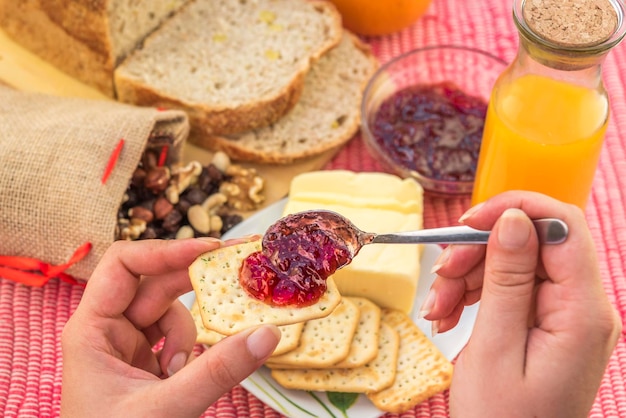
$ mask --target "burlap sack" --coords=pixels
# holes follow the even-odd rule
[[[87,280],[105,251],[114,241],[118,210],[132,175],[147,147],[161,147],[164,141],[171,142],[169,157],[173,163],[180,158],[183,143],[188,135],[189,126],[186,114],[179,111],[162,111],[125,105],[116,102],[67,98],[20,92],[0,86],[0,256],[14,256],[33,257],[54,265],[66,264],[76,249],[89,241],[93,246],[87,256],[65,272],[77,278]],[[102,183],[103,174],[120,139],[124,139],[124,145],[115,166],[106,182]]]

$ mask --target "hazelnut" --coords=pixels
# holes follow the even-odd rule
[[[170,172],[169,168],[165,167],[154,167],[148,171],[145,179],[144,180],[144,187],[156,194],[165,191],[169,183],[170,177]]]
[[[174,211],[174,207],[165,197],[161,196],[155,200],[153,208],[154,216],[157,219],[161,220],[165,218],[173,209]]]
[[[147,172],[142,168],[137,168],[134,172],[131,180],[131,184],[137,187],[140,187],[144,182]]]
[[[133,206],[128,212],[128,216],[132,219],[140,219],[148,223],[152,222],[154,218],[154,214],[148,208],[141,206]]]
[[[177,231],[183,219],[183,215],[177,210],[173,210],[164,218],[162,226],[165,231],[173,233]]]

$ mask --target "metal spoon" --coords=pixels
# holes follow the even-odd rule
[[[478,230],[467,226],[455,226],[451,227],[436,228],[414,231],[395,233],[383,234],[363,233],[367,236],[372,238],[368,243],[449,243],[484,244],[488,241],[491,231]],[[539,242],[546,244],[559,244],[566,240],[568,233],[568,225],[563,221],[556,218],[541,218],[532,221],[537,231]]]
[[[307,240],[313,231],[324,231],[332,240],[345,246],[349,249],[353,256],[357,254],[363,245],[375,243],[433,243],[450,244],[454,243],[475,244],[486,244],[491,231],[478,230],[467,226],[456,226],[395,233],[380,234],[365,232],[356,227],[351,221],[336,212],[324,210],[312,210],[292,214],[280,219],[268,229],[264,237],[264,246],[277,239],[286,238],[293,241],[291,237],[298,236],[297,240]],[[566,240],[568,233],[568,225],[560,219],[552,218],[533,219],[537,232],[539,241],[544,244],[559,244]]]

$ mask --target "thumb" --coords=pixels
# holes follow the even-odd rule
[[[159,409],[163,416],[199,416],[213,403],[234,386],[239,383],[260,367],[273,352],[280,339],[280,330],[274,325],[263,325],[226,338],[207,350],[201,355],[168,379],[163,382],[164,395]]]
[[[504,212],[496,223],[488,243],[485,264],[485,271],[480,306],[473,334],[476,338],[473,351],[480,350],[479,357],[491,361],[496,357],[504,362],[513,361],[523,366],[528,332],[528,322],[532,307],[538,257],[538,242],[535,229],[531,221],[524,212],[518,209],[509,209]]]

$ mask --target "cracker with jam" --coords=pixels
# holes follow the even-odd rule
[[[250,242],[225,247],[200,255],[189,267],[189,274],[195,293],[204,327],[224,335],[231,335],[248,328],[261,324],[288,325],[328,316],[341,303],[341,296],[331,276],[325,282],[325,290],[314,303],[281,305],[273,304],[253,296],[241,286],[240,277],[243,263],[250,255],[261,251],[261,240]]]

